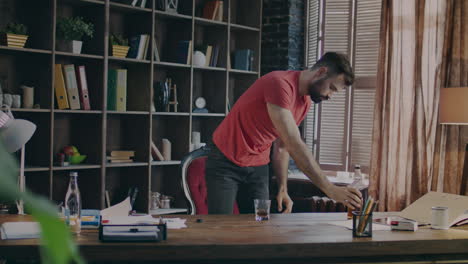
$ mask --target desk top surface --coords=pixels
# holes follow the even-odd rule
[[[99,259],[116,255],[125,257],[123,252],[130,253],[145,250],[144,259],[172,259],[183,260],[187,258],[194,259],[213,259],[221,256],[225,259],[278,257],[289,258],[370,256],[389,255],[446,254],[468,254],[468,228],[464,227],[445,230],[434,230],[423,227],[416,232],[398,231],[374,231],[372,238],[352,238],[352,231],[343,227],[331,225],[326,221],[318,221],[318,215],[313,213],[302,213],[298,214],[273,214],[269,221],[259,222],[255,221],[253,215],[183,215],[171,216],[186,218],[188,228],[177,230],[168,230],[168,241],[156,243],[103,243],[98,240],[97,230],[83,230],[81,234],[77,236],[77,241],[83,254],[94,259]],[[12,249],[28,249],[37,247],[38,239],[26,239],[24,240],[0,240],[0,254],[12,254]],[[0,216],[0,223],[8,221],[31,221],[29,216]],[[200,224],[196,219],[204,219]],[[238,250],[242,250],[243,254],[239,254]]]

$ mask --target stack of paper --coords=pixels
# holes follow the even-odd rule
[[[2,239],[20,239],[39,238],[40,234],[40,225],[36,222],[4,222],[0,227],[0,234]]]

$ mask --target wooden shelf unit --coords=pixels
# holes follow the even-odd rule
[[[112,0],[2,0],[0,4],[0,30],[9,22],[25,23],[29,31],[29,38],[24,48],[11,48],[0,42],[0,81],[4,83],[4,93],[21,94],[21,84],[34,86],[34,103],[40,105],[39,109],[12,108],[15,117],[29,120],[37,125],[37,130],[26,146],[26,184],[32,191],[46,196],[55,202],[63,201],[68,185],[70,171],[78,171],[78,181],[83,200],[83,208],[101,209],[105,207],[105,191],[109,192],[113,204],[125,198],[130,187],[138,187],[139,193],[135,206],[137,211],[148,212],[150,193],[156,191],[175,197],[174,207],[185,208],[186,204],[181,186],[180,161],[190,151],[191,131],[200,131],[202,142],[209,142],[213,132],[228,112],[228,105],[232,106],[242,93],[259,77],[262,6],[262,1],[223,0],[223,21],[208,20],[202,17],[203,7],[208,0],[179,0],[179,13],[171,13],[157,9],[156,0],[147,0],[146,7],[135,7]],[[91,110],[61,110],[57,108],[54,87],[55,64],[85,65]],[[86,22],[93,22],[95,31],[92,39],[84,40],[82,54],[75,54],[56,50],[55,27],[58,17],[82,16]],[[109,36],[115,33],[128,37],[145,33],[155,40],[161,60],[156,60],[154,56],[155,45],[150,41],[146,59],[137,59],[112,57]],[[218,65],[209,67],[178,63],[176,59],[177,42],[185,40],[192,41],[191,54],[201,45],[219,45]],[[107,75],[108,69],[127,69],[127,111],[107,111]],[[154,83],[171,78],[177,86],[178,112],[157,112],[152,108]],[[66,145],[75,145],[87,158],[83,164],[61,167],[56,163],[56,155]],[[253,71],[231,69],[232,55],[236,49],[249,49],[254,50]],[[172,156],[170,161],[152,160],[150,146],[152,140],[162,151],[162,138],[170,139],[172,146]],[[134,163],[109,163],[106,157],[111,150],[135,150]],[[200,96],[206,98],[208,113],[193,113],[195,99]]]

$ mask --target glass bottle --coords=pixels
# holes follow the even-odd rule
[[[354,178],[353,182],[348,187],[352,187],[360,191],[362,195],[362,201],[363,203],[366,201],[367,197],[367,184],[365,184],[364,179],[364,178],[361,172],[361,168],[359,164],[356,164],[354,167],[355,170],[353,179]],[[348,219],[352,219],[352,210],[349,206],[348,209]],[[361,206],[361,210],[363,206],[363,205],[362,203]]]
[[[70,180],[68,188],[65,199],[65,207],[67,224],[70,226],[71,232],[75,234],[79,234],[81,230],[81,206],[82,208],[80,192],[77,184],[78,172],[70,172]]]

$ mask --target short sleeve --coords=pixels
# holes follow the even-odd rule
[[[269,79],[268,88],[264,90],[265,102],[273,104],[283,108],[289,109],[291,110],[294,95],[293,88],[286,80],[277,77]]]

